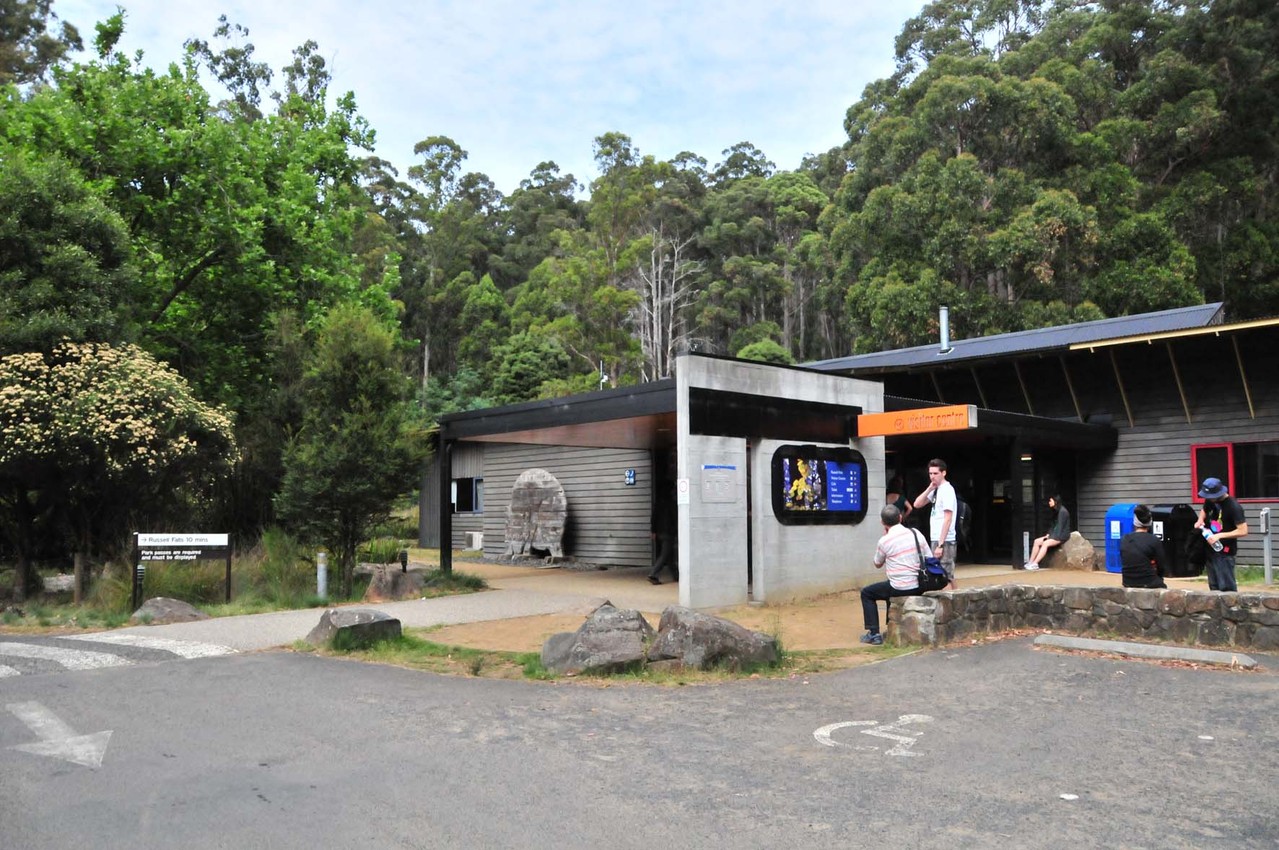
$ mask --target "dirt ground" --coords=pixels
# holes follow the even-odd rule
[[[712,612],[751,629],[777,636],[788,651],[831,650],[864,650],[858,639],[864,630],[859,593],[853,590],[781,605],[746,605]],[[529,586],[542,590],[555,588],[557,592],[576,592],[580,589],[611,600],[619,607],[636,607],[656,629],[662,608],[678,602],[674,584],[653,588],[646,583],[644,570],[619,570],[609,577],[602,573],[576,573],[563,569],[537,570],[478,562],[458,562],[455,569],[483,575],[493,587]],[[539,616],[445,627],[430,632],[431,641],[478,649],[536,652],[553,633],[577,630],[589,612],[589,605],[575,614]],[[960,587],[1013,583],[1040,585],[1121,586],[1118,573],[1051,570],[1028,572],[988,566],[959,567],[957,577]],[[1169,588],[1207,590],[1204,578],[1168,579]],[[1259,585],[1245,588],[1253,592],[1279,590]],[[647,595],[661,592],[670,598],[661,601]],[[639,597],[628,605],[625,594]]]

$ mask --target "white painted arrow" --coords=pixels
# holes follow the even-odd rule
[[[28,726],[32,732],[41,738],[40,742],[14,746],[10,749],[61,759],[89,767],[100,767],[112,732],[106,731],[85,735],[78,735],[57,716],[37,702],[8,704],[6,708]]]

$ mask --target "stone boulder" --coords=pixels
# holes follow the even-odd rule
[[[380,641],[397,639],[402,635],[401,621],[379,610],[359,608],[326,609],[318,623],[305,638],[306,642],[314,646],[326,646],[331,645],[345,649],[366,648]]]
[[[400,564],[373,565],[370,582],[363,597],[363,602],[385,602],[421,598],[424,579],[422,572],[418,570],[403,571]]]
[[[659,623],[658,634],[648,650],[647,657],[650,662],[677,662],[682,666],[704,670],[717,666],[738,669],[748,666],[776,664],[780,657],[776,639],[760,632],[751,631],[736,623],[679,606],[670,606],[664,610]]]
[[[607,600],[592,612],[577,631],[552,635],[544,644],[541,658],[543,667],[556,674],[567,675],[620,672],[633,665],[644,663],[646,649],[654,636],[653,628],[637,610],[618,610]]]
[[[1070,538],[1060,545],[1052,548],[1040,564],[1041,568],[1087,571],[1095,571],[1104,567],[1104,558],[1099,556],[1094,546],[1077,531],[1071,533]]]
[[[156,625],[209,619],[209,616],[188,603],[174,599],[162,597],[147,599],[130,617],[129,624],[152,624]]]

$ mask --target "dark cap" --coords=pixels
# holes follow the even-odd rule
[[[1229,494],[1224,483],[1219,479],[1215,477],[1211,477],[1204,480],[1201,488],[1198,494],[1198,498],[1211,500],[1221,498]]]

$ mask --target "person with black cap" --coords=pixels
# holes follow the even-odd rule
[[[1163,543],[1151,533],[1152,515],[1148,506],[1139,503],[1133,510],[1133,531],[1126,534],[1120,540],[1119,549],[1122,572],[1122,583],[1124,587],[1145,588],[1167,588],[1163,576],[1167,574],[1166,556]]]
[[[1224,483],[1219,478],[1209,477],[1203,481],[1198,497],[1205,500],[1194,528],[1203,530],[1205,538],[1211,548],[1207,555],[1207,568],[1209,589],[1225,592],[1236,592],[1235,563],[1238,538],[1248,535],[1248,528],[1244,511],[1239,502],[1230,496]],[[1220,542],[1223,546],[1219,551],[1214,547]]]

